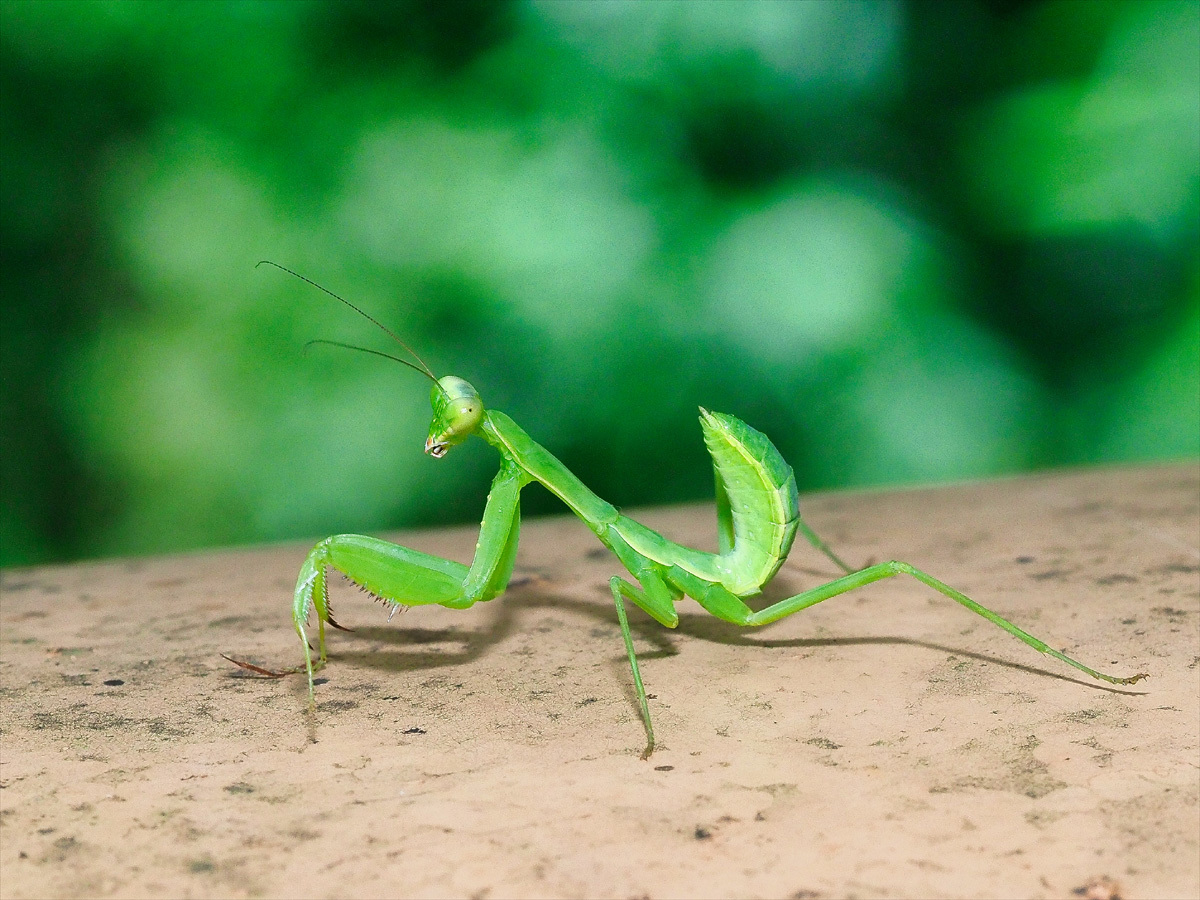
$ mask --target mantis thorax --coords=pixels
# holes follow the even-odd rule
[[[476,389],[468,382],[456,376],[445,376],[437,380],[431,391],[431,403],[433,416],[424,451],[437,459],[443,457],[448,449],[462,442],[476,430],[483,418],[484,406]]]

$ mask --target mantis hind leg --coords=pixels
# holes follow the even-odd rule
[[[319,542],[307,556],[298,576],[293,602],[293,624],[304,648],[305,662],[303,669],[308,675],[310,706],[315,705],[313,675],[327,663],[325,623],[341,628],[332,617],[329,602],[326,571],[330,566],[378,598],[397,605],[439,604],[454,608],[469,606],[475,601],[464,596],[464,586],[469,570],[464,565],[364,535],[344,534],[330,537]],[[310,610],[315,610],[318,624],[318,657],[315,663],[306,630]]]
[[[910,575],[991,622],[1038,651],[1051,656],[1099,680],[1118,685],[1132,684],[1149,675],[1144,673],[1122,678],[1099,672],[1060,652],[954,588],[904,562],[891,561],[862,569],[810,590],[780,601],[754,613],[738,598],[717,584],[699,585],[700,596],[687,592],[716,616],[737,624],[751,626],[766,625],[823,601],[877,581],[903,574]]]

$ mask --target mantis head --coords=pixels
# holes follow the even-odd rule
[[[461,443],[476,430],[483,418],[484,406],[476,389],[468,382],[455,376],[445,376],[437,380],[431,391],[431,402],[433,416],[424,451],[435,458],[442,458],[448,449]]]

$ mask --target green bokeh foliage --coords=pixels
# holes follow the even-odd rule
[[[1193,2],[629,3],[355,2],[130,3],[0,1],[0,261],[3,281],[0,563],[11,564],[464,521],[477,517],[495,460],[481,443],[436,462],[422,455],[428,389],[412,372],[368,356],[302,346],[316,336],[389,349],[387,338],[318,291],[254,262],[265,257],[295,268],[365,307],[408,340],[438,372],[465,376],[608,499],[623,506],[707,497],[712,477],[694,417],[697,404],[736,414],[770,435],[795,467],[802,488],[947,480],[1068,464],[1197,456],[1200,443],[1200,5]],[[550,496],[529,490],[527,512],[554,510]]]

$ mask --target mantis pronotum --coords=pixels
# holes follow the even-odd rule
[[[406,343],[358,307],[284,267],[268,262],[330,294],[384,330],[410,354],[415,362],[368,349],[419,371],[431,381],[432,419],[424,451],[437,459],[474,434],[496,448],[502,461],[486,501],[476,553],[470,567],[364,535],[344,534],[325,538],[311,550],[301,568],[294,593],[293,622],[303,646],[305,665],[280,673],[233,660],[247,669],[270,675],[307,672],[311,707],[315,702],[313,676],[327,662],[325,624],[341,629],[330,613],[326,573],[330,566],[393,607],[435,604],[461,610],[504,593],[512,572],[518,544],[520,491],[535,480],[563,501],[614,555],[639,584],[614,576],[609,581],[648,742],[642,756],[647,759],[655,747],[653,727],[624,605],[626,598],[667,628],[679,625],[675,604],[686,594],[717,618],[742,626],[765,625],[864,585],[900,574],[909,575],[988,620],[1035,649],[1108,683],[1126,685],[1147,677],[1144,673],[1122,678],[1101,673],[1069,657],[941,581],[904,562],[888,561],[856,570],[844,563],[800,518],[795,474],[766,436],[730,415],[699,409],[703,437],[715,465],[718,553],[694,550],[671,541],[625,515],[598,496],[504,413],[485,407],[475,387],[455,375],[438,378]],[[846,575],[756,611],[745,603],[769,582],[785,560],[798,531]],[[315,609],[319,629],[316,661],[305,629],[311,610]]]

